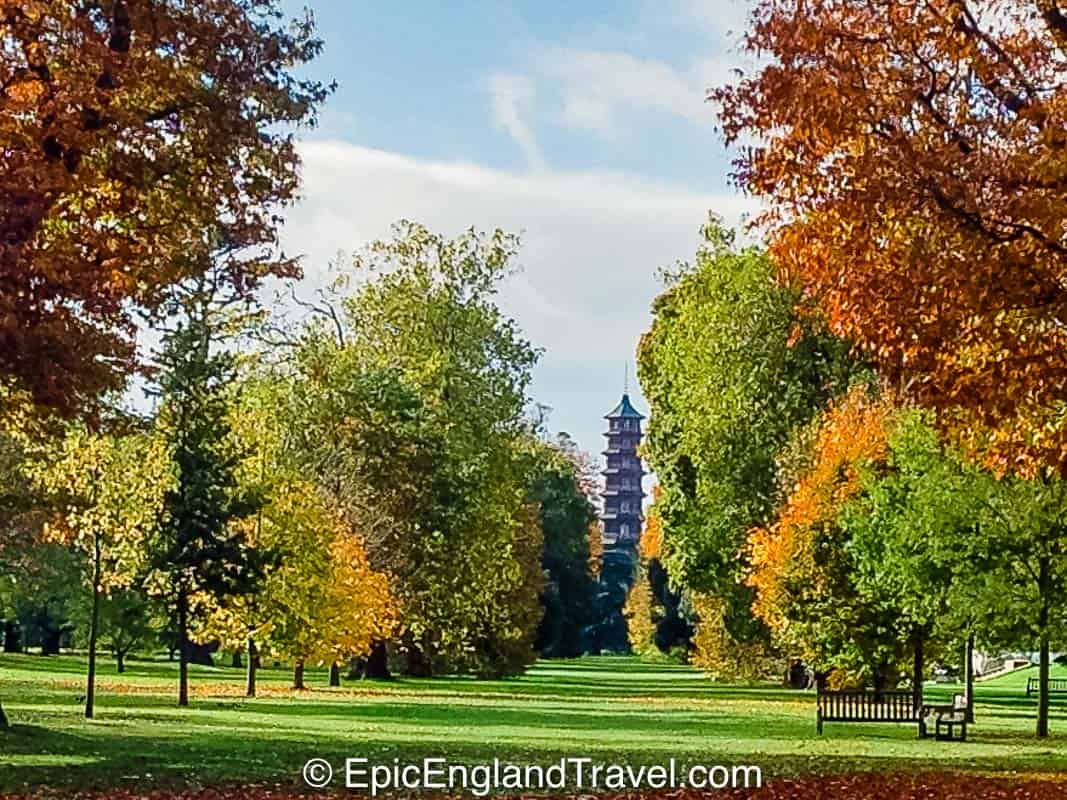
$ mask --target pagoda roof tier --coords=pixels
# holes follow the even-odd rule
[[[644,415],[640,414],[632,405],[628,394],[623,394],[621,401],[614,409],[605,416],[606,419],[630,418],[637,419],[644,419]]]

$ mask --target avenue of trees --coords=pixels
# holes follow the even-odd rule
[[[498,285],[511,271],[519,240],[500,231],[443,237],[406,221],[337,270],[337,281],[308,300],[299,293],[300,264],[278,251],[277,230],[300,185],[293,129],[311,124],[331,87],[298,77],[299,68],[321,50],[310,18],[285,21],[275,0],[211,0],[191,16],[183,3],[118,0],[98,4],[0,2],[0,146],[4,154],[0,214],[0,614],[6,651],[38,646],[46,655],[70,644],[89,651],[84,714],[93,716],[98,654],[110,650],[121,672],[130,654],[164,647],[179,661],[178,703],[189,704],[188,664],[220,653],[247,667],[247,694],[256,694],[256,671],[264,660],[290,664],[295,688],[303,688],[306,665],[328,665],[331,677],[452,672],[497,675],[519,672],[539,654],[578,655],[592,636],[598,549],[589,462],[565,436],[553,441],[531,411],[528,384],[539,353],[494,303]],[[283,281],[285,300],[268,313],[257,304],[269,280]],[[151,410],[130,401],[135,377],[150,390]],[[135,340],[147,329],[159,345],[138,353]]]
[[[263,661],[286,663],[299,690],[309,665],[327,665],[331,677],[518,673],[538,655],[571,656],[596,647],[599,549],[592,464],[565,435],[551,438],[528,390],[540,354],[496,304],[497,289],[513,268],[519,241],[501,230],[444,237],[410,221],[336,267],[336,280],[308,297],[299,262],[281,252],[277,232],[300,187],[296,133],[312,124],[333,87],[301,76],[322,48],[310,17],[286,20],[278,0],[179,0],[0,1],[0,611],[4,649],[79,647],[88,652],[84,714],[93,716],[99,653],[109,650],[121,671],[129,655],[163,646],[178,660],[178,704],[189,704],[188,665],[217,653],[244,664],[249,697]],[[1057,0],[758,1],[743,45],[761,66],[711,93],[727,143],[738,145],[736,184],[761,200],[763,244],[743,245],[713,216],[693,261],[668,271],[636,356],[651,415],[644,452],[659,481],[626,614],[634,650],[677,652],[714,675],[754,677],[801,658],[824,686],[912,687],[917,696],[933,665],[966,663],[975,648],[1039,653],[1038,736],[1048,736],[1049,662],[1067,638],[1067,15]],[[269,287],[280,289],[274,308],[259,305]],[[145,385],[152,408],[128,402]]]
[[[885,688],[908,682],[918,694],[932,663],[958,665],[974,650],[1039,652],[1038,736],[1047,736],[1049,654],[1067,643],[1067,517],[1064,314],[1067,256],[1067,16],[1055,1],[938,0],[916,3],[760,1],[744,44],[764,65],[712,93],[728,143],[747,141],[734,165],[738,185],[763,199],[766,246],[739,247],[713,219],[695,262],[670,273],[639,351],[639,374],[652,411],[646,454],[661,484],[650,518],[657,547],[645,557],[665,567],[697,631],[689,643],[693,659],[715,672],[747,675],[788,659],[803,659],[826,685]],[[645,642],[669,615],[669,604],[630,597],[643,622],[634,631]]]

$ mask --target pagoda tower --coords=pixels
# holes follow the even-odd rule
[[[644,472],[637,450],[642,434],[641,425],[644,418],[632,405],[628,394],[624,393],[620,403],[604,417],[608,422],[607,447],[603,452],[607,463],[604,471],[603,510],[601,516],[603,527],[603,540],[605,547],[629,547],[636,550],[641,534],[643,517],[642,506],[644,495],[642,484]]]

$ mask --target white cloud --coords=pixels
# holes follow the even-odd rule
[[[734,44],[746,28],[749,16],[754,5],[754,0],[678,0],[677,10],[680,25],[696,25],[702,28],[709,36],[725,44]]]
[[[698,124],[711,122],[711,114],[704,102],[704,89],[693,75],[680,72],[664,62],[652,59],[642,59],[623,52],[593,51],[562,48],[548,48],[539,55],[535,68],[539,76],[557,86],[563,97],[564,121],[609,134],[618,123],[616,118],[619,112],[664,112],[680,116]],[[597,109],[594,115],[575,114],[574,109]]]
[[[535,378],[534,397],[556,408],[551,424],[572,432],[586,448],[599,449],[599,418],[617,398],[625,362],[632,360],[639,335],[648,327],[650,302],[659,291],[656,269],[693,256],[700,226],[710,208],[735,225],[743,214],[756,210],[753,201],[737,196],[701,193],[620,174],[550,171],[516,174],[465,163],[431,162],[336,141],[303,142],[304,200],[290,212],[283,239],[287,252],[305,254],[305,281],[312,287],[326,281],[326,265],[338,250],[352,251],[371,239],[388,236],[390,225],[401,217],[416,220],[441,233],[455,234],[472,225],[482,229],[497,227],[522,232],[521,272],[502,292],[501,304],[521,325],[527,337],[547,351]]]
[[[674,0],[668,3],[656,2],[639,13],[635,29],[655,28],[661,37],[669,37],[671,31],[697,34],[697,50],[683,55],[677,64],[659,58],[639,57],[626,49],[641,43],[639,39],[617,30],[614,42],[606,41],[602,30],[598,48],[546,45],[534,49],[523,71],[492,78],[493,118],[507,129],[526,151],[533,138],[530,125],[531,103],[535,88],[539,95],[558,105],[551,119],[567,128],[589,131],[606,138],[615,138],[619,132],[637,123],[640,115],[656,116],[671,115],[710,129],[715,123],[715,108],[706,102],[707,91],[733,81],[735,69],[754,65],[751,56],[742,52],[741,39],[754,0]]]
[[[529,167],[533,169],[543,169],[544,160],[533,132],[523,118],[531,111],[535,94],[533,82],[525,76],[512,74],[493,74],[489,80],[489,90],[492,103],[492,112],[495,123],[507,131],[521,149]]]

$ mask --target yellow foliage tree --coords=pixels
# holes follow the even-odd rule
[[[159,520],[164,496],[175,480],[167,448],[161,439],[142,435],[115,436],[93,432],[74,424],[63,438],[47,442],[27,468],[31,478],[57,512],[46,526],[44,537],[74,549],[84,558],[91,599],[85,717],[94,716],[96,655],[101,599],[110,592],[128,586],[144,563],[145,540]]]
[[[646,569],[642,566],[639,570],[636,578],[629,591],[623,610],[623,615],[627,622],[628,638],[632,651],[641,656],[650,656],[659,652],[654,640],[656,629],[655,604]]]
[[[690,663],[714,679],[752,681],[765,677],[770,656],[766,649],[758,643],[743,643],[734,637],[726,624],[726,605],[722,599],[706,593],[692,593],[690,597],[690,604],[697,617]]]
[[[303,670],[306,663],[324,663],[334,667],[346,659],[367,654],[372,640],[389,638],[397,624],[397,601],[390,589],[389,576],[371,569],[358,523],[344,517],[316,483],[305,479],[286,459],[284,426],[277,410],[284,385],[272,380],[251,380],[229,412],[233,433],[241,442],[245,456],[237,472],[241,484],[267,498],[258,516],[237,521],[247,542],[263,554],[267,572],[258,592],[231,596],[211,608],[197,634],[202,640],[215,639],[228,649],[248,651],[247,695],[255,696],[257,661],[264,651],[295,662],[295,688],[303,688]]]

